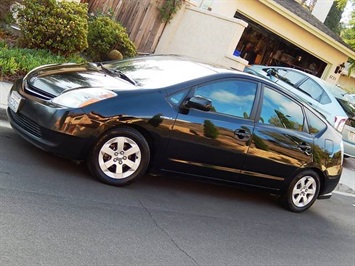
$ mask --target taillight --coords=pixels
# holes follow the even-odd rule
[[[347,117],[339,116],[335,116],[334,126],[336,130],[337,129],[340,132],[342,132],[343,129],[347,119]]]

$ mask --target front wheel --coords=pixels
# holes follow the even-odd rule
[[[306,210],[311,207],[317,198],[319,194],[320,186],[319,176],[315,172],[311,170],[306,170],[297,175],[292,181],[287,191],[283,197],[283,202],[285,206],[290,210],[294,212],[302,212]]]
[[[93,148],[87,159],[87,165],[90,172],[102,182],[110,185],[121,186],[129,184],[136,180],[145,174],[147,168],[150,160],[150,151],[148,143],[142,134],[133,128],[123,127],[107,131],[98,141]]]

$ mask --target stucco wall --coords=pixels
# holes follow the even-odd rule
[[[217,15],[212,12],[206,11],[190,6],[184,6],[166,27],[156,49],[155,53],[165,53],[185,55],[206,61],[233,68],[243,70],[248,61],[233,55],[237,43],[238,43],[247,23],[238,19]]]
[[[349,92],[351,93],[355,93],[355,76],[353,76],[353,75],[349,77],[348,75],[342,74],[339,79],[337,84],[341,87],[345,89]]]

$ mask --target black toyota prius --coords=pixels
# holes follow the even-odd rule
[[[280,195],[285,206],[295,212],[301,212],[309,208],[317,198],[328,198],[338,183],[342,170],[343,147],[341,135],[310,107],[305,104],[298,98],[276,84],[246,73],[230,70],[177,56],[151,55],[116,61],[97,63],[46,65],[32,70],[23,78],[14,83],[8,98],[8,116],[13,129],[25,139],[43,150],[78,161],[85,161],[92,175],[108,185],[121,186],[130,184],[148,172],[184,174],[194,178],[204,178],[261,188],[271,193]]]

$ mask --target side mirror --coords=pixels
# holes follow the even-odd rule
[[[212,107],[212,101],[208,99],[201,96],[194,96],[185,102],[184,106],[187,108],[193,108],[204,111],[210,111]]]

